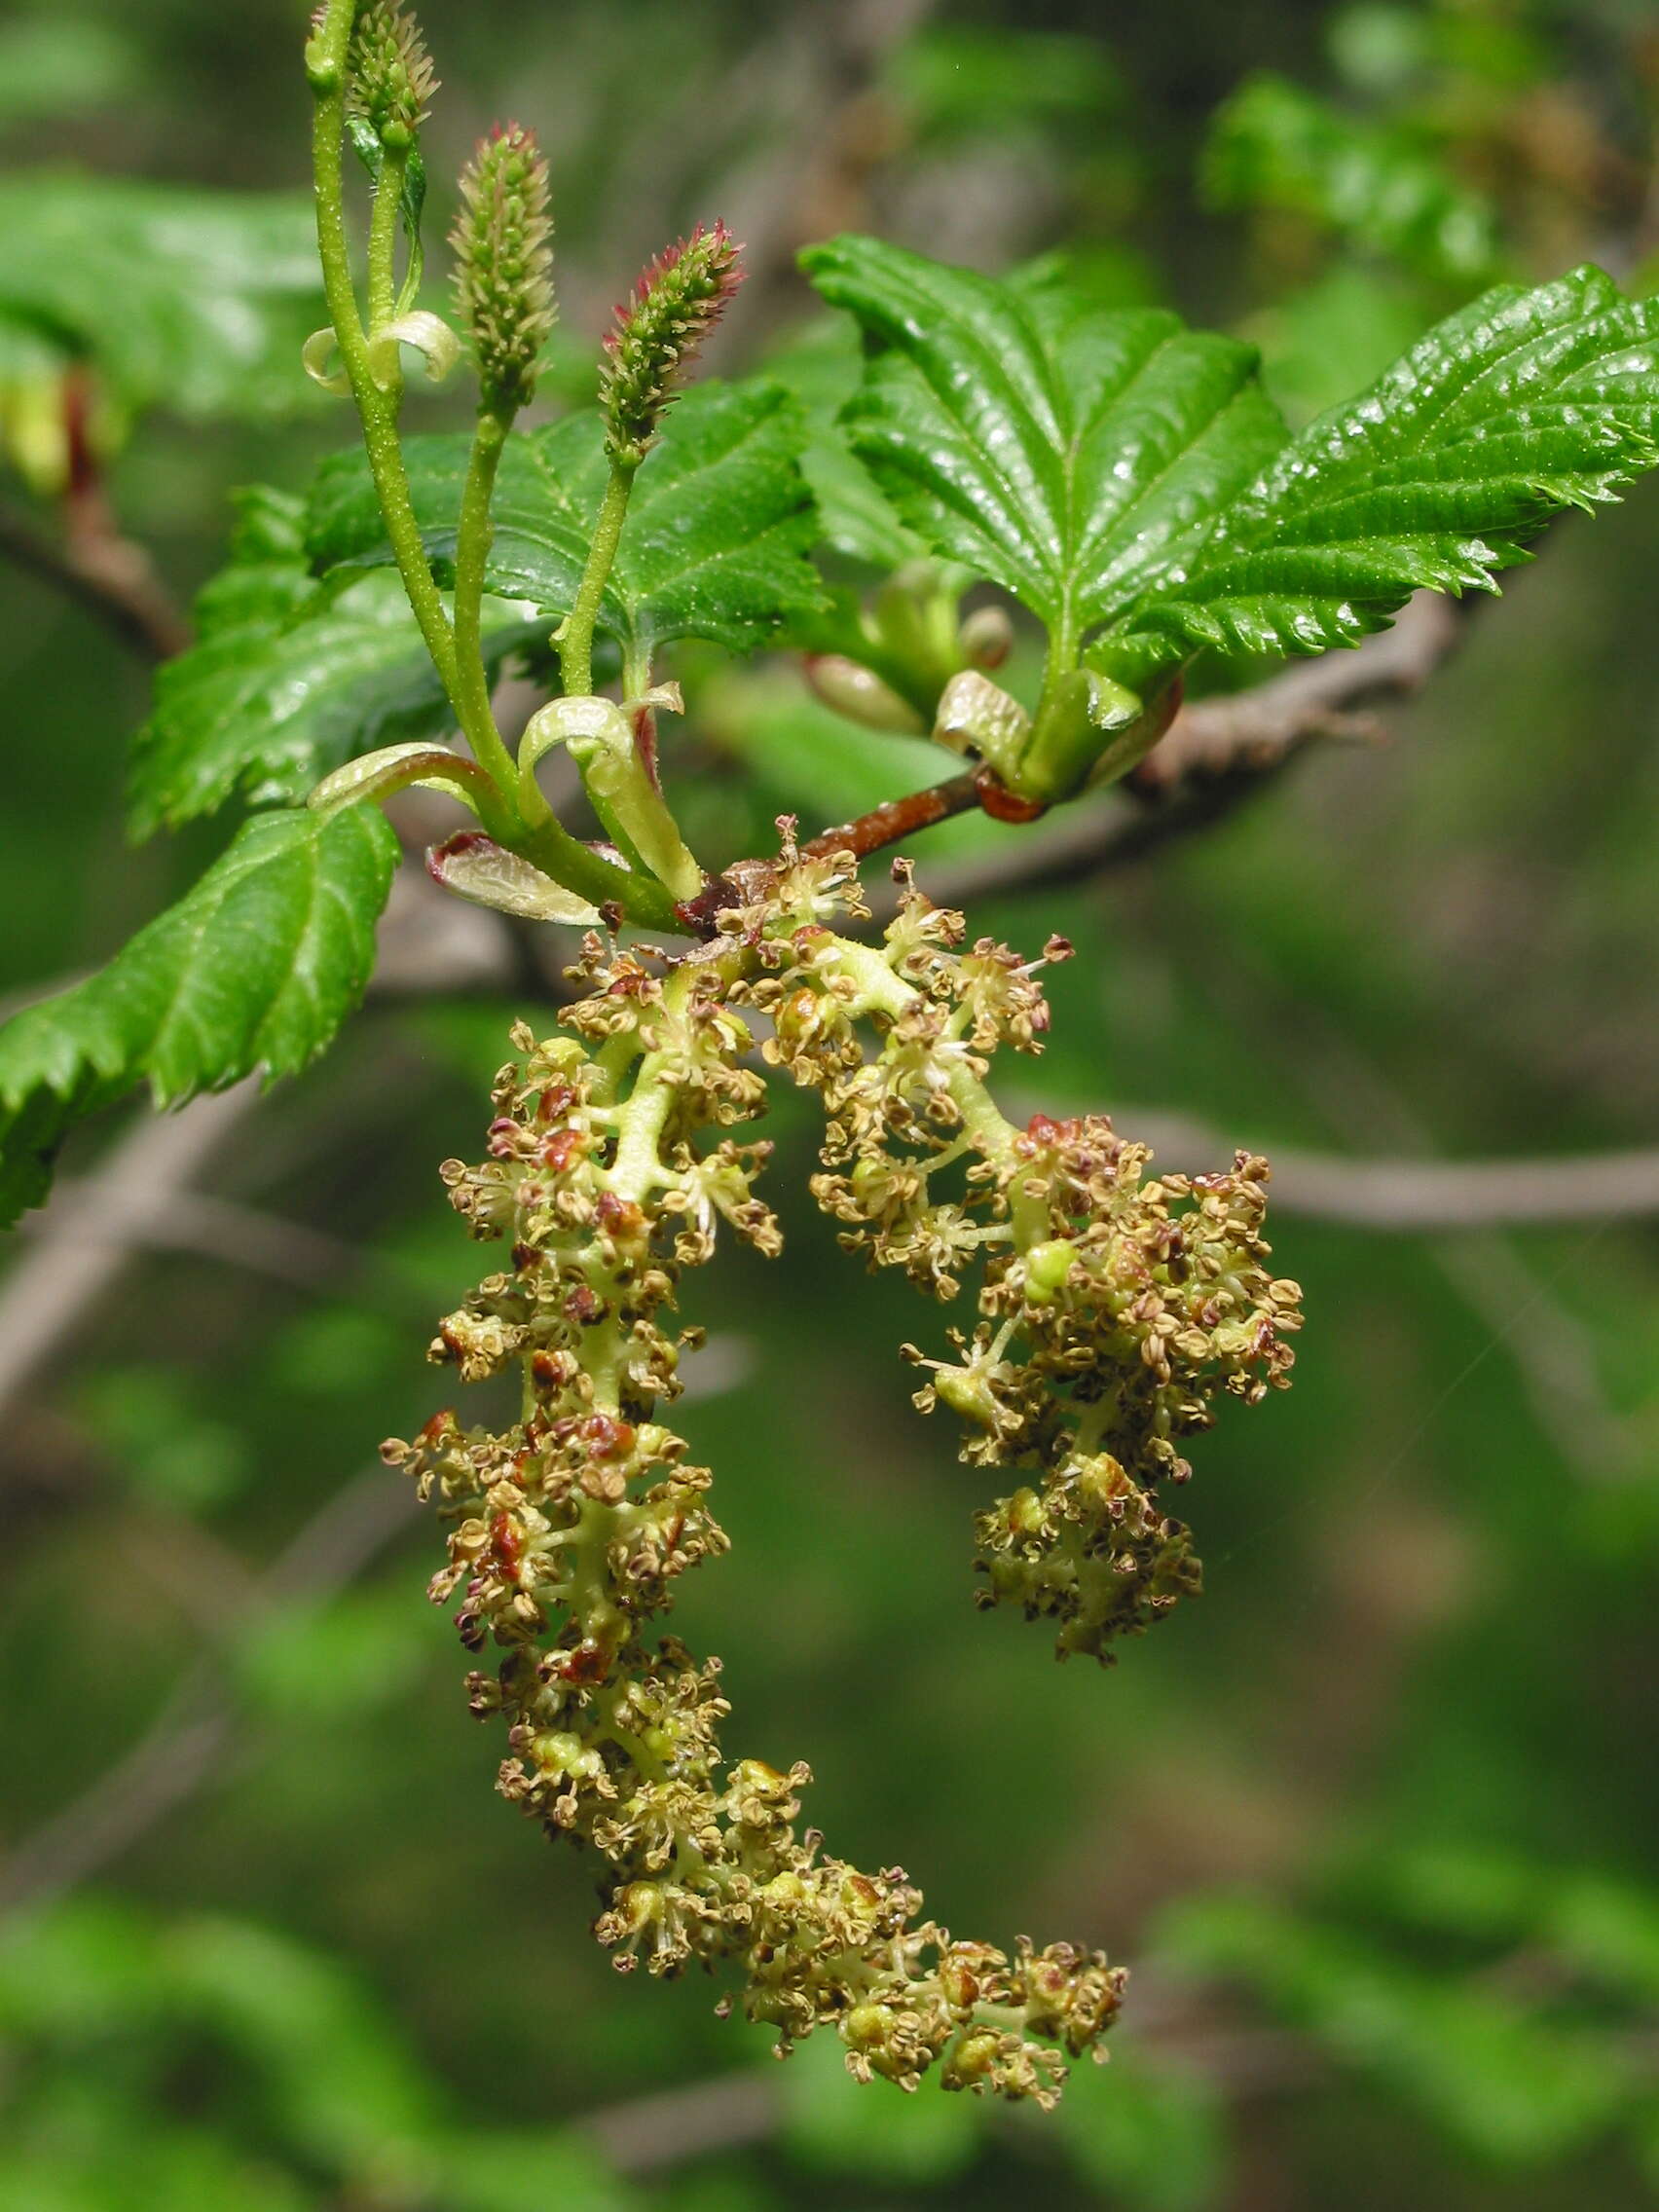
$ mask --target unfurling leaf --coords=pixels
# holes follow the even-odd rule
[[[482,819],[495,793],[491,780],[476,763],[444,747],[416,742],[385,748],[352,760],[324,779],[308,794],[307,805],[327,819],[360,800],[380,800],[412,786],[441,791],[458,799]]]

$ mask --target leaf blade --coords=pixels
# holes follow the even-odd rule
[[[1068,646],[1112,612],[1137,577],[1252,478],[1287,433],[1257,380],[1254,350],[1227,338],[1190,332],[1165,310],[1091,311],[1052,284],[990,279],[867,239],[846,237],[808,250],[802,264],[824,297],[854,314],[866,334],[866,381],[842,415],[850,441],[906,525],[939,552],[993,579],[1032,608]]]
[[[311,388],[298,371],[298,348],[324,315],[311,199],[300,193],[234,193],[48,170],[0,180],[0,320],[41,330],[73,355],[91,357],[128,407],[163,404],[183,416],[260,415],[309,405]]]
[[[1562,508],[1596,506],[1659,458],[1659,302],[1627,302],[1602,271],[1587,267],[1530,291],[1500,285],[1434,328],[1359,397],[1317,418],[1217,520],[1193,560],[1166,564],[1094,659],[1126,681],[1206,644],[1223,649],[1291,653],[1327,650],[1382,626],[1415,589],[1494,589],[1493,575],[1527,557],[1526,543]]]
[[[326,820],[307,811],[256,815],[187,896],[140,931],[107,966],[70,989],[22,1012],[0,1027],[0,1219],[8,1220],[46,1192],[52,1156],[74,1122],[142,1082],[159,1109],[263,1069],[269,1079],[296,1072],[324,1048],[362,993],[373,966],[374,927],[388,892],[397,854],[396,837],[375,808],[356,808]]]
[[[320,584],[309,571],[298,527],[300,503],[263,490],[247,496],[230,566],[210,582],[197,602],[198,642],[158,672],[153,710],[132,740],[129,761],[129,823],[139,838],[212,812],[239,793],[255,806],[300,803],[320,779],[361,752],[391,742],[433,736],[453,727],[454,717],[397,578],[378,571]],[[485,605],[484,655],[493,674],[514,649],[537,642],[546,629],[498,601]]]
[[[770,640],[791,613],[819,606],[823,588],[806,555],[818,533],[811,493],[798,465],[806,427],[793,396],[765,379],[736,385],[702,384],[681,396],[636,479],[627,523],[600,611],[600,628],[639,654],[679,637],[696,636],[742,652]],[[552,615],[568,613],[579,583],[607,476],[601,418],[591,410],[508,441],[492,508],[496,531],[485,579],[492,591],[533,601]],[[323,465],[312,498],[308,537],[313,558],[325,566],[376,563],[388,557],[364,462],[354,454]],[[440,566],[453,563],[466,441],[437,436],[406,441],[412,495],[428,553]]]

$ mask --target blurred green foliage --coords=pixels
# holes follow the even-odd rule
[[[1203,1455],[1209,1591],[1110,1675],[1054,1670],[1043,1639],[968,1604],[967,1514],[977,1496],[911,1411],[894,1346],[918,1326],[903,1288],[850,1276],[824,1224],[794,1208],[775,1266],[728,1255],[706,1292],[720,1386],[690,1405],[737,1548],[681,1605],[690,1642],[721,1649],[756,1751],[805,1752],[853,1854],[903,1849],[945,1918],[1106,1941],[1139,1970],[1112,2065],[1075,2080],[1053,2123],[859,2090],[811,2046],[776,2071],[759,2037],[713,2019],[708,1988],[618,1981],[583,1936],[588,1874],[491,1796],[496,1746],[466,1727],[425,1527],[397,1531],[324,1598],[261,1595],[260,1573],[437,1401],[419,1358],[430,1317],[469,1278],[435,1163],[467,1150],[519,996],[378,1003],[217,1163],[194,1249],[147,1252],[10,1413],[3,1443],[6,1853],[139,1786],[125,1763],[203,1651],[232,1718],[198,1787],[77,1875],[0,1943],[0,2207],[20,2212],[1267,2203],[1451,2212],[1646,2202],[1659,2182],[1659,1788],[1649,1751],[1659,1263],[1650,1226],[1385,1237],[1286,1210],[1279,1262],[1306,1282],[1310,1319],[1295,1388],[1268,1417],[1227,1428]],[[719,211],[761,239],[735,347],[827,410],[850,362],[784,273],[797,237],[860,223],[983,267],[1061,251],[1112,300],[1161,298],[1263,346],[1273,393],[1300,421],[1385,361],[1496,267],[1531,280],[1590,254],[1648,289],[1655,272],[1652,25],[1610,0],[1290,7],[953,7],[851,56],[813,42],[834,10],[432,0],[423,13],[448,84],[434,121],[433,174],[497,112],[535,121],[554,147],[570,382],[581,396],[608,302],[666,227]],[[1216,830],[1080,890],[1041,892],[975,915],[1035,946],[1051,927],[1085,956],[1058,973],[1053,1044],[1029,1103],[1111,1108],[1133,1134],[1140,1110],[1272,1146],[1452,1156],[1598,1149],[1652,1141],[1657,500],[1567,528],[1379,748],[1333,748]],[[220,566],[233,485],[298,484],[342,431],[292,372],[310,276],[298,263],[235,338],[256,349],[261,391],[296,412],[237,420],[194,291],[193,221],[280,223],[304,163],[287,1],[26,4],[0,29],[0,378],[50,378],[68,353],[107,383],[110,497],[181,597]],[[209,832],[123,848],[121,752],[147,710],[148,677],[70,603],[19,573],[0,609],[5,685],[23,742],[8,761],[0,991],[32,992],[115,946],[218,849]],[[761,841],[784,807],[832,820],[885,793],[893,762],[762,660],[713,697],[669,765],[692,834],[722,858]],[[166,200],[51,187],[80,212],[113,205],[93,262],[51,205],[45,172],[141,177]],[[321,1239],[284,1274],[238,1240],[236,1208]],[[774,1114],[782,1189],[806,1169],[811,1133],[787,1097]],[[53,525],[51,470],[5,487],[8,506]],[[930,849],[957,857],[1018,832],[958,824]],[[179,210],[184,242],[165,265],[141,226]],[[508,1917],[529,1859],[545,1862],[540,1907]]]

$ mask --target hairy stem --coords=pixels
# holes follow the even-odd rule
[[[377,334],[395,318],[396,310],[396,242],[408,159],[407,149],[387,149],[385,154],[373,200],[368,257],[368,298],[371,335]]]
[[[605,589],[615,557],[638,461],[612,458],[609,475],[575,601],[559,636],[563,687],[568,697],[592,694],[592,648],[595,627]]]
[[[491,507],[497,474],[510,424],[510,416],[486,407],[477,418],[461,500],[455,555],[454,634],[460,699],[457,706],[475,755],[516,807],[521,793],[515,763],[497,726],[481,643],[481,609],[487,561],[494,535]],[[548,811],[536,793],[545,819]]]
[[[349,51],[355,0],[326,0],[325,11],[307,51],[314,99],[313,149],[317,236],[326,299],[343,364],[359,415],[378,501],[410,604],[441,682],[460,716],[455,642],[448,617],[430,572],[404,468],[397,426],[402,379],[387,389],[376,379],[354,291],[345,209],[343,164]],[[395,225],[397,193],[386,196]]]
[[[411,494],[398,432],[401,378],[384,386],[377,380],[352,280],[343,180],[348,56],[356,0],[328,0],[306,50],[314,102],[313,148],[318,247],[331,321],[361,424],[377,498],[405,590],[432,662],[474,755],[497,778],[516,823],[517,805],[511,766],[491,714],[482,661],[469,649],[464,672],[454,627],[433,581]],[[549,817],[515,839],[516,847],[569,889],[650,926],[673,925],[673,900],[658,886],[593,853]],[[387,208],[380,258],[371,269],[371,310],[379,316],[373,294],[385,286],[391,264],[399,192],[389,156],[375,215]],[[473,549],[488,520],[490,481],[481,474],[473,492],[474,524],[467,557],[481,568],[483,553]]]

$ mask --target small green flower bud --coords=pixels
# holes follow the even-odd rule
[[[412,14],[391,0],[369,0],[358,15],[350,49],[348,97],[350,113],[366,121],[386,147],[395,150],[408,149],[427,112],[438,84],[422,33]]]
[[[1070,1239],[1060,1238],[1035,1244],[1026,1254],[1025,1271],[1025,1288],[1027,1300],[1034,1305],[1048,1305],[1066,1281],[1078,1249]]]
[[[605,340],[606,357],[601,368],[600,402],[606,419],[608,450],[618,460],[636,462],[647,450],[689,361],[743,278],[737,258],[741,248],[719,221],[709,231],[699,225],[690,238],[665,250],[639,277],[630,300],[617,308],[615,326]]]
[[[489,408],[515,411],[534,395],[537,361],[555,321],[547,165],[532,132],[511,124],[481,141],[461,179],[462,205],[450,240],[456,257],[454,279],[458,315],[471,339],[484,402]]]

